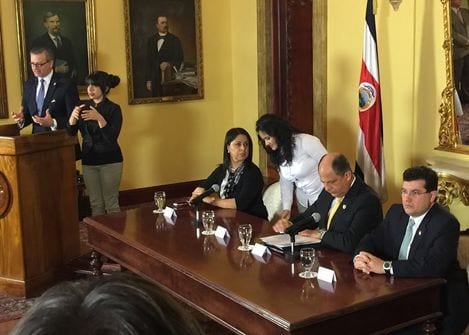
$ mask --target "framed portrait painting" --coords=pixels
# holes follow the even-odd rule
[[[2,38],[1,25],[1,21],[0,24],[0,118],[7,118],[9,117],[8,112],[7,99],[6,86],[5,71],[3,55],[3,45]]]
[[[124,0],[124,5],[127,67],[129,96],[129,104],[134,104],[199,99],[203,98],[203,74],[201,33],[200,0]]]
[[[24,82],[32,74],[29,64],[29,50],[33,47],[49,47],[55,52],[55,71],[71,78],[77,83],[80,93],[86,92],[85,81],[86,76],[96,68],[96,52],[95,31],[94,0],[16,0],[17,22],[19,34],[20,54],[20,60],[22,65],[21,78]]]

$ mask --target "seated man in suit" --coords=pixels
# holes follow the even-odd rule
[[[461,334],[469,319],[469,291],[466,277],[459,267],[457,257],[457,250],[459,235],[459,223],[456,218],[443,208],[436,204],[438,178],[436,173],[431,169],[425,166],[420,166],[407,169],[403,175],[403,185],[401,190],[402,204],[395,204],[389,210],[382,224],[360,242],[354,258],[354,268],[366,273],[387,274],[396,277],[445,277],[448,282],[444,289],[442,310],[444,314],[442,328],[439,334]]]
[[[375,192],[360,179],[353,174],[349,162],[343,154],[329,153],[321,158],[318,168],[319,175],[324,187],[315,203],[304,212],[290,221],[284,218],[276,221],[272,229],[277,232],[282,232],[292,225],[294,230],[301,230],[300,235],[321,239],[321,244],[348,253],[352,253],[363,236],[377,226],[382,220],[382,208],[378,197]],[[315,222],[312,213],[319,213],[321,217],[319,222]]]
[[[45,47],[37,47],[30,50],[30,59],[32,71],[34,75],[24,83],[23,92],[22,104],[19,112],[13,114],[13,118],[21,129],[33,123],[33,133],[39,133],[61,129],[66,129],[70,115],[75,106],[79,105],[79,97],[76,85],[68,78],[61,76],[54,71],[54,54],[52,49]]]

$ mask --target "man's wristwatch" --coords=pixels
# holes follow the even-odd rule
[[[390,275],[391,275],[392,262],[390,261],[384,261],[383,265],[383,269],[385,273],[385,274]]]

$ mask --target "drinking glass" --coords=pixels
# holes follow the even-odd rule
[[[204,229],[202,232],[203,235],[213,235],[215,234],[214,227],[215,218],[215,214],[213,210],[207,210],[202,212],[202,222]]]
[[[315,259],[315,249],[311,248],[304,248],[300,250],[300,259],[302,267],[304,271],[300,273],[299,274],[300,277],[305,278],[315,278],[318,274],[312,271],[314,265]]]
[[[159,191],[154,193],[154,201],[156,206],[156,210],[152,211],[155,213],[163,213],[166,206],[166,196],[164,191]]]
[[[240,224],[238,228],[238,233],[241,245],[239,247],[238,245],[238,250],[243,251],[248,251],[252,249],[252,246],[249,245],[252,235],[252,228],[251,224]]]

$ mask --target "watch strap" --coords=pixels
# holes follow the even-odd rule
[[[383,269],[386,275],[391,275],[392,262],[390,261],[384,261],[383,265]]]

